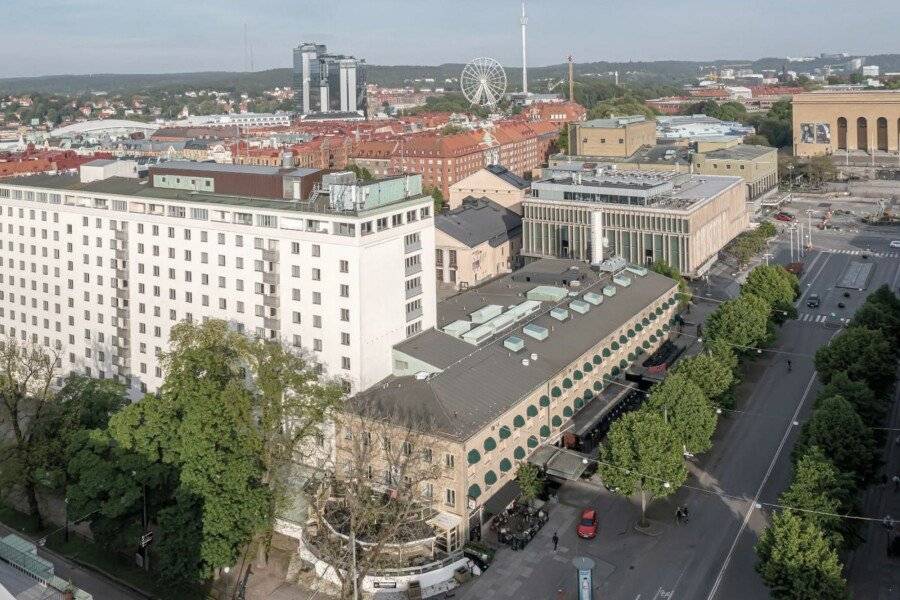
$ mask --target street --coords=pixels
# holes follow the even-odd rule
[[[771,596],[754,569],[756,558],[753,547],[769,519],[771,507],[791,479],[790,454],[801,424],[808,416],[818,388],[812,359],[816,350],[838,332],[841,318],[849,318],[862,303],[865,295],[885,282],[896,290],[900,276],[900,252],[889,249],[889,240],[900,236],[895,228],[859,228],[859,232],[813,232],[814,251],[804,258],[806,269],[801,281],[800,317],[783,325],[775,346],[747,364],[736,408],[721,419],[712,451],[690,462],[691,479],[675,496],[651,504],[647,514],[660,523],[661,533],[656,537],[645,536],[632,529],[640,511],[637,502],[610,494],[599,485],[580,482],[568,483],[562,487],[559,506],[553,508],[550,522],[522,553],[501,549],[489,571],[458,594],[468,600],[484,598],[548,599],[562,589],[566,598],[573,598],[576,581],[571,559],[582,554],[595,560],[594,583],[598,598],[652,600],[664,598],[765,600]],[[852,261],[861,261],[864,251],[875,267],[865,292],[851,291],[848,298],[836,285]],[[581,507],[596,507],[600,514],[600,532],[595,540],[580,540],[575,534],[575,524]],[[737,287],[722,273],[699,293],[719,298],[737,293]],[[792,261],[786,233],[782,232],[770,250],[772,261],[783,264]],[[689,506],[691,518],[688,524],[675,524],[674,509],[682,504]],[[699,299],[691,314],[708,314],[716,305]],[[822,298],[819,308],[806,308],[805,298],[815,292]],[[560,535],[559,552],[553,553],[550,538],[556,530]],[[793,371],[787,372],[786,359],[792,359]]]

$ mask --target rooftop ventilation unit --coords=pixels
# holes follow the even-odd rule
[[[550,311],[550,316],[555,319],[562,322],[569,318],[569,311],[565,309],[556,307]]]
[[[523,327],[523,333],[534,339],[541,341],[545,340],[549,335],[549,328],[533,323],[531,323]]]
[[[593,305],[597,306],[603,303],[603,296],[594,292],[586,292],[582,297],[585,301]]]
[[[591,305],[581,300],[574,300],[567,305],[573,311],[583,315],[589,312]]]
[[[485,324],[475,328],[463,334],[462,339],[468,343],[475,345],[477,345],[487,340],[494,334],[495,330],[490,326]]]
[[[522,351],[525,347],[525,343],[523,339],[517,336],[511,336],[506,338],[503,343],[504,347],[513,352],[518,352]]]
[[[457,320],[445,326],[442,330],[443,332],[456,338],[460,338],[462,335],[470,330],[472,326],[471,322],[463,320]]]
[[[601,262],[598,267],[601,272],[609,272],[611,273],[620,271],[627,266],[627,261],[623,257],[615,256]]]
[[[604,295],[608,297],[612,297],[616,295],[617,289],[614,285],[605,285],[602,291]]]
[[[478,324],[482,324],[487,322],[501,314],[504,308],[500,305],[491,304],[483,307],[473,312],[469,315],[472,323]]]
[[[630,286],[632,282],[631,278],[623,274],[618,274],[613,277],[613,281],[617,284],[622,287],[626,287]]]
[[[625,270],[631,273],[640,277],[645,277],[648,273],[648,269],[644,267],[634,265],[630,265],[625,268]]]
[[[516,320],[520,320],[540,310],[541,302],[534,300],[527,300],[511,308],[509,312],[515,316]]]
[[[528,291],[526,296],[529,300],[553,302],[558,302],[567,296],[568,291],[565,289],[560,287],[544,285],[540,285]]]

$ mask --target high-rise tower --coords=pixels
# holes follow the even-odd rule
[[[522,5],[521,25],[522,41],[522,80],[523,94],[528,95],[527,65],[526,38],[527,17],[526,12],[525,3],[523,0]]]

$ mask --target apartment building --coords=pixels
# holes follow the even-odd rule
[[[448,205],[451,210],[460,207],[464,199],[470,197],[483,197],[515,212],[521,213],[521,204],[530,189],[530,182],[517,175],[502,165],[489,165],[451,185]]]
[[[739,233],[749,227],[749,214],[746,203],[746,191],[743,179],[735,176],[705,176],[667,172],[624,171],[578,164],[548,169],[548,177],[532,183],[532,196],[523,202],[523,256],[535,258],[553,257],[578,259],[596,265],[613,256],[619,256],[632,263],[643,265],[662,260],[676,267],[685,275],[695,277],[703,274],[715,261],[720,250]]]
[[[597,119],[569,124],[569,150],[576,155],[607,156],[623,157],[632,155],[642,146],[654,145],[656,141],[656,124],[654,120],[648,119],[642,115]]]
[[[451,524],[452,530],[435,530],[436,537],[446,536],[445,547],[455,550],[467,539],[477,538],[487,517],[498,513],[516,497],[514,482],[517,466],[551,449],[576,420],[595,418],[621,394],[624,374],[641,363],[667,340],[675,323],[677,282],[619,260],[613,271],[599,272],[573,260],[538,260],[511,274],[438,303],[438,326],[394,347],[394,375],[351,399],[351,406],[368,416],[392,418],[402,439],[404,426],[420,431],[420,447],[408,448],[441,466],[441,474],[425,488],[435,510],[446,516],[436,521]],[[370,475],[374,486],[393,486],[389,462],[376,456]],[[339,457],[352,446],[354,432],[339,427],[335,439]],[[576,480],[585,467],[579,455],[568,477]],[[399,423],[398,414],[410,421]]]
[[[0,186],[0,225],[3,233],[0,254],[0,335],[57,349],[61,355],[61,375],[76,371],[103,378],[117,377],[128,385],[133,397],[159,388],[164,375],[157,356],[166,348],[171,327],[182,320],[224,319],[248,334],[280,339],[315,358],[326,375],[340,379],[351,393],[362,390],[391,373],[390,346],[435,325],[434,228],[431,197],[421,195],[421,177],[405,176],[358,184],[351,174],[329,174],[320,190],[307,199],[236,196],[156,184],[152,172],[149,180],[115,177],[84,183],[78,174],[5,179]]]

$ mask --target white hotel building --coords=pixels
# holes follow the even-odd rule
[[[37,176],[0,181],[0,336],[55,348],[60,354],[62,376],[75,370],[96,377],[117,377],[128,385],[133,398],[159,387],[164,377],[157,355],[167,348],[170,328],[181,320],[223,319],[250,334],[280,339],[313,355],[328,375],[341,379],[353,394],[391,374],[391,346],[435,325],[434,226],[431,197],[422,195],[420,176],[399,177],[362,184],[326,176],[323,189],[307,200],[240,197],[155,186],[151,181],[116,176],[83,183],[79,175]]]

